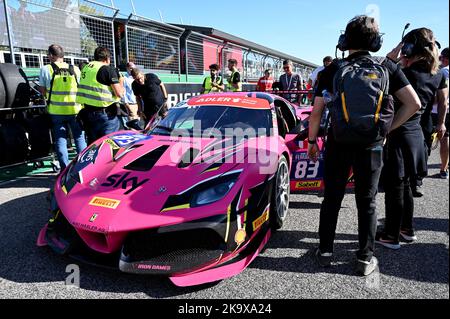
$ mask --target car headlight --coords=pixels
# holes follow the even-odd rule
[[[236,180],[230,180],[213,186],[207,189],[200,191],[192,196],[191,203],[191,207],[201,206],[215,202],[221,199],[226,196],[233,186]]]

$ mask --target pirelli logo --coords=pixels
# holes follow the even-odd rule
[[[120,200],[111,199],[107,198],[98,197],[94,197],[89,203],[89,205],[107,208],[114,209],[115,209],[119,206],[120,202]]]
[[[268,220],[269,216],[269,211],[267,208],[264,213],[254,221],[253,220],[252,226],[253,224],[253,231],[256,231],[258,229]]]
[[[305,189],[314,188],[320,188],[322,184],[322,181],[318,180],[320,181],[312,181],[298,182],[296,185],[296,187],[297,189],[302,188],[302,189],[307,188]]]

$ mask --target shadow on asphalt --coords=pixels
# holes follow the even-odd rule
[[[31,177],[25,177],[26,183],[21,179],[3,182],[0,183],[0,189],[7,189],[12,187],[17,188],[48,188],[52,187],[56,180],[56,175],[52,174],[51,175],[45,174],[38,174],[40,175],[35,175]]]
[[[49,247],[37,247],[35,243],[40,230],[50,217],[48,212],[46,198],[47,190],[33,195],[15,199],[0,205],[0,232],[2,239],[0,246],[1,255],[0,272],[0,278],[17,283],[64,283],[69,273],[66,273],[66,266],[78,263],[67,257],[57,255]],[[168,278],[151,276],[139,276],[122,273],[118,271],[104,269],[79,263],[80,269],[80,288],[99,292],[118,293],[144,293],[153,298],[165,298],[183,295],[208,288],[218,284],[217,282],[193,287],[182,288],[173,285]],[[50,183],[34,179],[27,187],[46,187]]]
[[[332,268],[323,268],[318,265],[314,255],[318,240],[318,233],[297,231],[286,231],[280,230],[273,235],[267,246],[266,251],[271,249],[284,248],[307,250],[306,254],[301,255],[297,258],[293,257],[269,257],[263,254],[258,257],[249,267],[259,269],[286,272],[311,273],[325,273],[355,276],[354,265],[356,258],[355,253],[358,248],[357,235],[345,234],[336,234],[336,241],[349,241],[348,243],[336,242],[334,246],[335,251]],[[403,244],[400,250],[395,251],[376,245],[375,255],[378,259],[380,264],[380,272],[384,275],[422,282],[448,284],[449,271],[448,248],[443,244],[424,244],[420,243]],[[442,232],[446,232],[448,228],[448,220],[438,219],[417,218],[417,229]]]
[[[414,220],[414,229],[417,231],[426,231],[448,233],[449,231],[449,221],[448,219],[444,219],[434,218],[436,219],[420,217],[415,217]],[[384,217],[383,219],[378,220],[381,225],[384,225],[385,221]]]
[[[292,201],[292,199],[289,203],[289,209],[320,209],[321,205],[320,203],[309,202],[301,201]]]
[[[19,283],[58,283],[57,288],[62,284],[69,274],[65,272],[67,265],[76,263],[71,259],[59,256],[46,247],[40,248],[35,245],[36,239],[41,228],[49,218],[46,199],[47,190],[36,194],[14,199],[5,203],[0,206],[0,233],[2,237],[0,244],[1,257],[0,270],[0,278]],[[335,265],[328,269],[318,268],[315,262],[313,252],[319,239],[316,232],[288,231],[280,230],[273,235],[266,249],[289,248],[309,251],[298,257],[270,257],[265,254],[260,255],[249,267],[253,268],[287,272],[312,273],[326,272],[331,273],[353,275],[353,268],[350,264],[354,261],[354,252],[357,248],[357,236],[353,234],[337,234],[335,238],[339,241],[335,246]],[[448,284],[448,248],[441,244],[426,244],[416,243],[404,246],[398,251],[394,252],[378,247],[375,255],[380,259],[380,269],[382,274],[423,282]],[[150,276],[137,276],[80,264],[81,288],[87,290],[110,293],[143,293],[152,298],[163,298],[180,296],[215,286],[217,283],[185,288],[176,287],[167,278]],[[417,218],[417,225],[419,230],[448,231],[448,220]],[[49,187],[53,181],[36,178],[26,182],[26,187]],[[298,202],[298,206],[315,206],[314,204]]]

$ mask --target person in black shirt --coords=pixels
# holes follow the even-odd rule
[[[87,103],[83,103],[85,108],[80,111],[79,116],[84,126],[89,144],[104,136],[112,133],[120,129],[120,122],[117,115],[120,107],[119,102],[124,93],[123,80],[117,68],[111,65],[111,53],[108,48],[98,47],[94,53],[94,61],[86,65],[81,72],[81,78],[79,88],[87,85],[87,88],[91,88],[95,83],[95,81],[110,88],[112,99],[117,99],[117,101],[105,107],[94,106]],[[94,79],[89,80],[84,78],[87,71],[93,64],[101,64]],[[94,97],[94,99],[99,99],[99,97]]]
[[[329,130],[326,144],[324,180],[325,188],[323,202],[321,206],[319,231],[320,245],[316,253],[317,260],[321,266],[326,267],[331,264],[338,215],[344,195],[351,168],[353,169],[355,184],[355,193],[358,212],[358,226],[359,248],[357,255],[356,272],[361,275],[368,275],[377,268],[378,262],[373,254],[377,221],[376,210],[376,197],[382,165],[382,150],[383,140],[377,141],[372,145],[362,146],[338,143],[333,136],[332,130]],[[420,105],[417,95],[399,67],[394,63],[386,59],[383,63],[389,72],[389,92],[399,98],[404,106],[400,108],[393,120],[392,129],[397,128],[419,109]],[[333,95],[333,80],[339,66],[336,60],[322,71],[317,88],[315,101],[309,124],[308,157],[314,161],[318,160],[319,151],[317,140],[322,115],[325,110],[325,106],[323,93]],[[375,19],[365,16],[357,16],[348,23],[345,34],[348,44],[345,50],[349,50],[348,61],[363,56],[369,56],[369,49],[372,48],[372,43],[379,35],[378,25]]]
[[[164,117],[167,111],[167,107],[166,103],[168,96],[165,86],[158,77],[157,75],[150,73],[144,75],[139,69],[136,68],[132,70],[131,74],[135,81],[132,83],[132,88],[135,95],[140,109],[144,113],[146,124],[158,113],[158,115]]]
[[[409,120],[389,134],[386,147],[387,153],[385,164],[385,177],[384,182],[386,214],[384,230],[376,234],[376,242],[390,249],[400,249],[399,238],[407,242],[411,242],[417,239],[414,232],[413,224],[414,202],[410,184],[410,176],[427,176],[427,149],[420,123],[426,112],[430,112],[437,93],[440,118],[438,128],[441,138],[445,133],[444,119],[446,111],[446,84],[442,74],[438,70],[438,51],[432,30],[424,28],[413,30],[404,37],[403,42],[388,55],[391,59],[396,60],[401,50],[401,63],[404,67],[403,71],[418,94],[422,107]],[[395,103],[397,110],[401,109],[402,100]]]

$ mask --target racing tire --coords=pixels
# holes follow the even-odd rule
[[[29,159],[36,159],[48,156],[51,152],[52,148],[52,142],[50,136],[50,131],[49,116],[46,114],[42,114],[40,115],[30,115],[23,120],[23,126],[28,134],[28,138],[30,146],[30,150]]]
[[[270,216],[270,225],[273,230],[281,229],[287,216],[288,211],[289,207],[290,185],[289,165],[285,157],[281,156],[278,163],[277,171],[274,177],[273,186],[271,197]]]
[[[5,102],[3,108],[21,107],[29,106],[31,94],[29,83],[23,70],[14,64],[10,63],[0,63],[0,77],[3,81]]]
[[[0,154],[0,166],[15,164],[24,162],[27,159],[29,150],[28,147],[28,140],[26,136],[26,131],[20,124],[13,120],[0,120],[0,149],[3,150]]]
[[[4,108],[6,104],[6,97],[5,88],[2,77],[0,75],[0,109]]]

